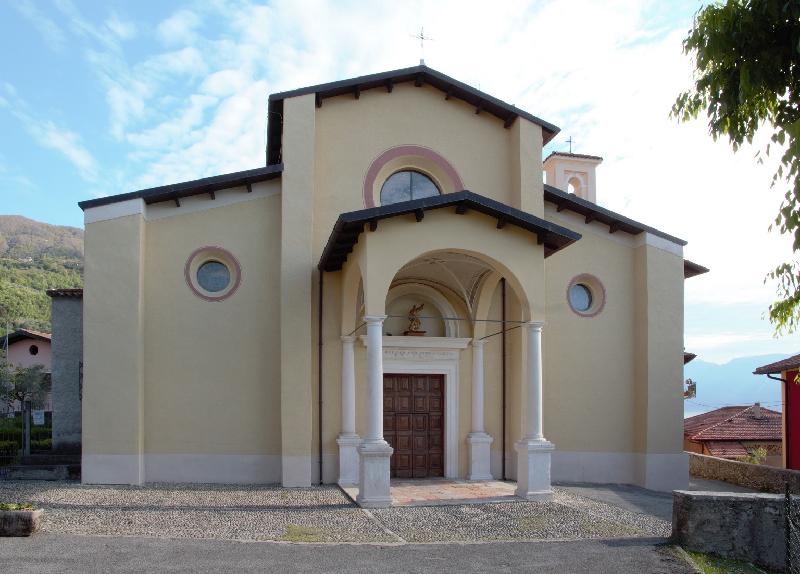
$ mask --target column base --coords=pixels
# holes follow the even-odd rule
[[[360,458],[359,467],[359,491],[356,501],[362,508],[379,508],[390,507],[392,502],[390,491],[390,460],[393,450],[386,441],[382,440],[378,442],[363,442],[356,448]]]
[[[467,437],[467,442],[469,445],[469,465],[468,480],[492,480],[490,460],[490,449],[493,439],[490,435],[484,432],[470,433]]]
[[[361,438],[356,434],[340,434],[336,440],[339,447],[339,477],[337,483],[341,486],[354,486],[358,484],[359,480],[359,455],[356,448],[361,444]]]
[[[518,497],[534,501],[551,501],[553,496],[550,471],[551,454],[554,449],[554,445],[545,439],[531,439],[525,438],[516,443],[517,457],[517,488],[515,493]]]

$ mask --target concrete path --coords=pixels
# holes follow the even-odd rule
[[[498,573],[525,572],[550,573],[622,573],[685,574],[694,572],[667,548],[658,545],[659,540],[645,539],[579,541],[575,542],[516,542],[473,544],[437,544],[390,546],[382,545],[305,545],[264,542],[248,542],[40,534],[28,539],[0,539],[0,560],[2,572],[29,573],[182,572],[205,573],[236,572],[282,572],[369,573],[379,571],[386,574],[399,573],[487,572]]]

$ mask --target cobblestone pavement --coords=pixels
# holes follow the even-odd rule
[[[624,509],[557,488],[552,503],[519,501],[474,505],[425,506],[399,507],[366,511],[359,508],[335,486],[296,489],[251,485],[199,485],[149,484],[145,487],[81,485],[77,483],[0,481],[0,502],[31,502],[45,509],[43,532],[55,534],[112,535],[175,538],[209,538],[235,540],[270,540],[292,542],[351,543],[475,542],[505,540],[565,540],[628,537],[664,537],[670,533],[670,523],[653,516]]]

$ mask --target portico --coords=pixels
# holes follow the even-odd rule
[[[396,443],[394,449],[384,437],[385,425],[395,424],[385,411],[387,404],[394,410],[393,397],[384,397],[385,374],[410,374],[408,385],[424,385],[414,375],[443,375],[444,477],[492,480],[491,449],[494,438],[485,427],[485,375],[484,348],[493,334],[488,329],[503,331],[511,324],[520,329],[526,345],[510,383],[525,400],[519,419],[521,432],[516,438],[517,495],[530,500],[550,498],[550,454],[555,447],[543,437],[542,396],[543,258],[575,240],[574,234],[531,216],[464,191],[443,201],[408,202],[341,215],[320,263],[320,269],[342,272],[342,366],[341,389],[342,429],[337,441],[339,448],[339,485],[358,485],[358,503],[367,508],[390,505],[391,458],[398,446],[405,448],[404,436],[391,426]],[[470,337],[435,336],[404,336],[387,333],[386,321],[399,315],[386,311],[391,292],[401,285],[406,296],[415,296],[414,283],[428,286],[418,294],[429,306],[425,319],[458,324],[459,333]],[[422,451],[409,451],[413,463],[440,455],[423,449],[436,443],[440,409],[429,415],[427,397],[416,399],[409,392],[408,408],[396,421],[408,421],[408,440]],[[517,315],[505,321],[491,317],[491,299],[501,277],[507,279],[514,292]],[[358,340],[364,345],[364,437],[356,434],[357,404],[356,376]],[[452,279],[436,278],[428,269],[431,265],[443,267]],[[467,473],[460,473],[459,451],[467,445]],[[469,412],[467,433],[460,432],[459,416]],[[340,237],[354,238],[356,242],[342,247]],[[472,277],[472,284],[459,283],[459,277]],[[346,251],[345,259],[330,255]],[[424,291],[434,289],[440,298]],[[441,303],[453,298],[454,304]]]

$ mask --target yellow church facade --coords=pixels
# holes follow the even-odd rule
[[[556,481],[631,483],[662,491],[687,486],[688,464],[682,446],[683,281],[704,269],[683,259],[684,241],[603,208],[596,204],[595,156],[554,153],[542,162],[542,147],[559,132],[555,126],[423,65],[270,96],[267,167],[83,202],[85,221],[83,480],[88,483],[201,482],[357,485],[362,506],[388,505],[390,478],[511,479],[522,498],[547,499]]]

